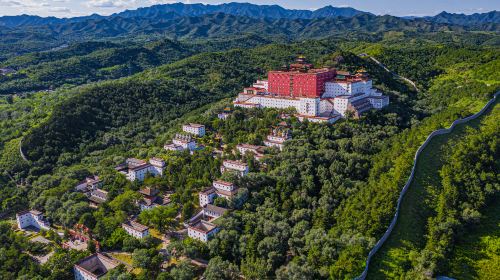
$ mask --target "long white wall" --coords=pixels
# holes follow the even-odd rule
[[[368,272],[370,263],[372,258],[378,251],[389,237],[392,231],[396,224],[398,218],[402,200],[412,182],[414,175],[418,158],[421,153],[432,139],[434,136],[439,135],[450,133],[456,125],[468,122],[469,121],[475,119],[480,116],[488,109],[490,105],[494,103],[500,91],[495,93],[494,97],[486,103],[486,105],[477,113],[465,118],[461,119],[455,120],[449,128],[436,130],[431,133],[417,151],[414,157],[413,166],[409,177],[400,194],[398,199],[396,208],[396,212],[388,228],[384,234],[381,238],[372,249],[369,253],[366,261],[366,265],[364,270],[362,274],[354,279],[358,280],[362,280],[366,279]]]

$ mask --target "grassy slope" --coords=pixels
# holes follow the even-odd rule
[[[450,259],[450,264],[451,270],[446,274],[456,279],[499,279],[498,271],[500,270],[500,196],[498,196],[483,211],[484,215],[479,224],[469,229],[457,242]]]
[[[411,260],[412,256],[425,246],[425,237],[427,220],[432,213],[425,201],[433,195],[433,189],[440,187],[441,181],[439,171],[444,163],[440,160],[444,157],[444,148],[446,144],[456,140],[465,135],[467,127],[477,128],[483,119],[493,113],[491,108],[486,114],[479,118],[462,125],[457,126],[452,133],[435,137],[423,151],[417,163],[417,167],[414,179],[408,191],[403,200],[400,214],[398,222],[391,236],[379,252],[374,258],[370,268],[368,279],[379,279],[398,278],[411,267]],[[489,107],[498,110],[499,106],[497,101],[494,106]]]

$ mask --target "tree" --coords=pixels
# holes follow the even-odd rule
[[[189,203],[184,204],[182,210],[182,219],[185,221],[189,220],[190,217],[192,217],[195,207],[193,203],[191,202],[187,202]]]
[[[137,211],[138,209],[135,202],[140,199],[140,194],[136,192],[129,190],[128,190],[121,194],[119,195],[112,200],[109,204],[110,207],[115,211],[123,211],[129,214],[131,214]]]
[[[178,212],[178,206],[168,205],[170,206],[159,206],[149,210],[142,211],[139,215],[139,220],[143,223],[147,225],[155,228],[164,233],[169,231],[173,229],[177,226],[177,221],[175,218]]]
[[[210,259],[209,263],[203,275],[205,279],[210,280],[215,280],[219,279],[224,280],[233,280],[240,279],[240,273],[238,267],[234,264],[230,262],[224,260],[220,257],[215,257]]]
[[[91,254],[92,252],[92,254],[96,252],[96,245],[94,241],[93,240],[89,240],[87,243],[87,249]]]
[[[190,262],[186,260],[179,262],[171,271],[170,274],[173,279],[180,280],[190,280],[194,279],[196,275],[194,266],[190,264]]]
[[[132,280],[134,279],[133,276],[128,273],[126,268],[125,265],[121,264],[120,265],[110,270],[101,278],[99,279],[106,280]]]
[[[56,249],[54,255],[42,266],[50,272],[47,278],[50,279],[69,279],[73,278],[73,265],[79,260],[86,256],[86,252],[82,252],[74,250]]]
[[[133,253],[132,260],[133,258],[133,266],[141,268],[145,270],[147,275],[153,277],[157,274],[162,261],[162,257],[161,257],[156,249],[136,249]]]

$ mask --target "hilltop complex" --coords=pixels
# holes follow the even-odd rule
[[[358,117],[364,112],[371,109],[381,109],[389,104],[389,98],[372,87],[372,81],[364,71],[353,74],[331,68],[313,68],[312,64],[306,63],[305,58],[301,55],[295,63],[281,70],[268,72],[268,80],[259,80],[250,87],[244,89],[233,102],[235,106],[246,108],[295,108],[297,112],[297,117],[301,120],[307,119],[314,122],[327,122],[332,123],[343,117],[347,117],[350,111],[354,117]]]

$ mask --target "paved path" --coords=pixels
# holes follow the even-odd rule
[[[19,150],[21,157],[24,161],[29,162],[29,161],[25,155],[22,150],[22,144],[23,138],[21,138],[19,146]]]
[[[392,71],[386,66],[375,58],[371,56],[368,56],[369,58],[385,70],[390,73],[395,77],[403,80],[407,82],[412,85],[417,92],[419,91],[418,86],[417,88],[416,83],[411,80],[396,73]],[[365,56],[367,56],[366,54]]]

